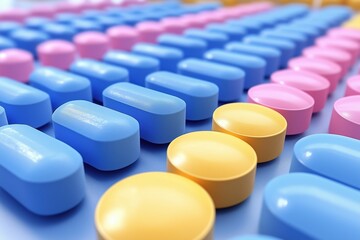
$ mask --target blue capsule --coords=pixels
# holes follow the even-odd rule
[[[0,50],[11,48],[15,48],[16,44],[10,39],[9,38],[0,36]]]
[[[49,95],[42,91],[35,88],[11,79],[3,77],[0,77],[0,104],[6,111],[8,121],[12,124],[16,123],[25,124],[37,128],[42,126],[50,122],[52,113],[50,100]]]
[[[74,21],[81,18],[80,17],[80,16],[76,14],[70,13],[60,13],[56,15],[55,18],[54,18],[57,23],[64,24],[70,24]]]
[[[269,76],[274,72],[279,69],[280,65],[280,61],[281,53],[278,49],[271,47],[258,46],[256,45],[251,45],[239,42],[229,42],[225,47],[226,50],[233,52],[251,55],[259,57],[265,60],[266,62],[265,72],[265,76]]]
[[[310,25],[304,25],[298,24],[294,25],[290,24],[284,24],[276,27],[276,29],[277,29],[289,32],[290,33],[299,33],[304,35],[307,36],[307,44],[308,46],[312,45],[315,41],[316,38],[320,36],[321,33],[317,28],[309,26]]]
[[[8,124],[8,123],[5,110],[4,108],[0,106],[0,127]]]
[[[153,44],[145,43],[138,43],[140,44],[136,44],[132,49],[132,53],[133,52],[137,54],[152,57],[158,59],[160,66],[160,70],[175,72],[177,71],[177,65],[183,58],[183,54],[181,50],[174,48],[157,45]]]
[[[141,138],[147,141],[158,144],[163,144],[168,143],[185,132],[185,111],[186,105],[184,101],[176,97],[170,95],[146,88],[129,83],[116,83],[105,89],[103,93],[104,98],[103,99],[104,106],[116,110],[134,117],[140,123],[140,134]]]
[[[229,41],[240,41],[247,33],[246,29],[241,27],[231,26],[233,25],[219,24],[209,24],[206,26],[206,30],[213,32],[225,34],[228,38]]]
[[[78,33],[77,32],[76,29],[70,26],[64,24],[54,23],[48,23],[43,26],[41,30],[47,34],[48,34],[51,39],[61,39],[69,41],[72,41],[74,36]]]
[[[270,181],[265,189],[259,228],[260,233],[274,236],[285,239],[301,239],[305,240],[309,239],[360,239],[360,230],[359,226],[360,212],[360,192],[357,190],[322,177],[306,173],[292,173],[286,175],[280,176]]]
[[[7,125],[0,128],[0,175],[1,177],[0,186],[26,208],[32,212],[39,215],[52,215],[62,213],[76,206],[85,197],[85,177],[82,159],[79,153],[64,143],[57,140],[44,133],[26,125]]]
[[[50,97],[53,110],[57,109],[60,105],[72,100],[83,100],[92,101],[92,98],[90,81],[86,78],[70,73],[66,71],[51,67],[40,67],[34,70],[30,76],[29,83],[34,87],[48,93]]]
[[[42,27],[44,25],[51,22],[50,19],[41,17],[30,17],[32,18],[27,18],[25,22],[25,26],[28,28],[35,30],[40,30]]]
[[[179,63],[178,68],[178,72],[183,75],[211,82],[217,85],[219,89],[219,101],[225,102],[236,101],[240,100],[243,91],[244,85],[244,81],[245,73],[241,69],[234,67],[222,64],[207,61],[199,59],[190,58],[184,60]]]
[[[169,72],[156,72],[149,75],[146,79],[146,87],[157,91],[166,93],[170,95],[176,96],[185,101],[186,105],[186,119],[194,121],[207,119],[211,117],[213,113],[218,106],[218,94],[219,90],[217,86],[210,82]]]
[[[184,56],[184,58],[195,57],[201,58],[206,50],[207,48],[207,44],[204,40],[187,38],[187,37],[177,35],[173,34],[162,34],[157,40],[158,44],[179,49],[183,52]]]
[[[234,26],[235,27],[239,27],[239,29],[243,29],[245,28],[248,34],[256,34],[260,32],[264,27],[265,29],[264,23],[260,22],[262,21],[257,21],[254,19],[246,18],[242,18],[244,19],[234,20],[230,20],[226,22],[226,25]]]
[[[142,86],[146,85],[145,84],[145,79],[147,75],[151,73],[159,70],[159,62],[156,58],[147,57],[131,53],[123,51],[109,51],[104,55],[103,61],[118,66],[122,67],[128,70],[129,74],[129,82]]]
[[[15,30],[23,28],[21,24],[17,22],[7,21],[1,21],[0,28],[0,35],[3,36],[8,36],[11,32]]]
[[[74,28],[77,32],[94,31],[102,31],[103,29],[103,27],[99,24],[101,23],[95,22],[97,21],[78,19],[80,20],[75,20],[71,22],[70,26]]]
[[[217,48],[221,48],[227,43],[229,39],[228,38],[225,34],[217,32],[213,32],[204,30],[196,29],[189,29],[184,32],[184,36],[193,39],[199,39],[204,41],[207,43],[207,47],[208,49]]]
[[[263,82],[264,80],[266,63],[264,59],[254,56],[244,54],[228,52],[228,51],[216,49],[207,51],[204,55],[204,58],[210,61],[225,64],[236,67],[238,67],[243,70],[244,70],[245,74],[244,83],[244,89],[248,89],[253,86],[257,85]]]
[[[49,39],[49,35],[41,31],[34,30],[28,29],[22,28],[24,29],[20,29],[12,31],[9,36],[16,44],[19,48],[26,50],[30,52],[35,56],[36,56],[36,49],[39,44]]]
[[[109,171],[120,169],[130,165],[138,159],[140,154],[140,147],[139,124],[135,119],[127,115],[87,101],[79,100],[67,102],[57,109],[52,116],[55,136],[58,139],[74,148],[82,155],[84,162],[100,170]]]
[[[121,25],[123,24],[123,22],[120,18],[107,16],[99,16],[93,19],[93,20],[100,24],[102,26],[102,30],[105,31],[110,28],[114,26]]]

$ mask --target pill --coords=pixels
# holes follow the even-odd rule
[[[273,39],[266,38],[261,36],[252,36],[248,37],[244,37],[243,42],[247,44],[266,47],[270,47],[278,49],[281,53],[280,62],[280,67],[283,67],[282,68],[286,67],[289,60],[294,56],[295,52],[295,45],[291,42],[287,40]]]
[[[47,93],[50,97],[53,111],[61,105],[69,101],[74,100],[78,100],[83,99],[91,102],[92,98],[90,81],[86,78],[52,67],[40,67],[34,70],[30,76],[30,85]]]
[[[192,181],[180,176],[173,174],[161,172],[149,172],[131,176],[124,179],[110,187],[104,194],[98,202],[95,213],[95,223],[99,237],[113,239],[142,239],[146,238],[162,240],[173,239],[173,240],[192,239],[212,239],[215,219],[215,210],[213,201],[207,192],[197,184]],[[139,219],[139,215],[143,216]]]
[[[80,16],[74,13],[67,12],[63,12],[55,15],[55,22],[62,24],[66,24],[70,25],[76,20],[80,19]]]
[[[247,33],[246,29],[245,28],[237,27],[229,25],[223,24],[210,24],[206,26],[206,30],[212,32],[220,33],[225,34],[228,38],[229,41],[240,41]]]
[[[239,68],[217,63],[193,58],[189,58],[180,62],[178,66],[178,72],[183,75],[211,82],[217,85],[219,89],[219,101],[223,102],[236,101],[240,99],[243,91],[245,72]]]
[[[10,33],[15,30],[23,28],[22,27],[22,25],[20,23],[12,21],[1,21],[0,28],[0,32],[1,36],[9,36]]]
[[[126,26],[114,26],[116,27],[109,28],[106,33],[109,38],[111,48],[130,51],[134,44],[135,45],[139,40],[139,35],[137,31],[133,28]]]
[[[358,159],[360,159],[360,141],[351,138],[338,135],[328,134],[314,134],[305,137],[296,142],[294,147],[292,161],[291,163],[290,172],[305,172],[319,175],[349,186],[359,190],[360,188],[360,179],[358,173],[360,166]]]
[[[185,134],[177,138],[170,143],[167,150],[167,168],[168,172],[178,174],[188,178],[198,183],[209,193],[213,200],[216,208],[224,208],[236,205],[244,201],[252,193],[254,184],[257,160],[256,154],[253,148],[245,142],[231,135],[219,132],[209,131],[200,131]]]
[[[35,57],[36,55],[36,49],[39,44],[49,39],[49,35],[41,31],[34,30],[28,29],[22,28],[24,29],[20,29],[12,31],[9,36],[16,44],[18,47],[22,49],[31,52]]]
[[[89,32],[84,32],[76,35],[74,38],[74,42],[81,57],[85,58],[89,58],[98,60],[102,59],[102,58],[109,49],[110,46],[108,37],[104,34],[99,32],[87,31]]]
[[[303,56],[310,58],[321,59],[323,59],[331,61],[337,64],[341,67],[341,77],[345,76],[347,72],[351,65],[351,55],[345,51],[339,49],[328,47],[318,47],[314,46],[316,47],[309,47],[303,50]]]
[[[186,119],[194,121],[207,119],[211,117],[213,112],[218,106],[218,96],[219,88],[214,84],[206,81],[169,72],[162,71],[153,73],[147,76],[145,85],[146,87],[157,91],[166,93],[177,97],[185,101],[186,105]]]
[[[5,49],[14,48],[15,48],[15,44],[16,46],[15,42],[10,39],[9,38],[0,36],[0,51]]]
[[[221,48],[227,43],[229,39],[228,38],[225,34],[221,33],[208,31],[204,30],[194,29],[189,29],[184,32],[184,36],[193,39],[199,39],[205,41],[207,44],[207,49],[217,48]]]
[[[103,93],[103,100],[104,106],[121,112],[130,115],[140,122],[140,134],[141,138],[147,141],[158,144],[162,144],[171,142],[175,138],[184,133],[185,129],[185,109],[186,105],[184,101],[179,98],[160,92],[150,89],[142,87],[129,83],[116,83],[105,89]]]
[[[43,66],[51,66],[59,68],[64,70],[68,69],[71,64],[75,59],[76,55],[76,50],[75,45],[70,42],[62,40],[49,40],[38,45],[37,49],[37,53],[40,61]]]
[[[189,27],[189,24],[187,24],[179,18],[173,17],[169,17],[162,19],[160,22],[161,25],[164,30],[165,33],[180,34],[182,34],[183,33],[185,29]]]
[[[95,9],[88,9],[90,10],[86,10],[81,13],[81,15],[83,19],[94,20],[99,16],[101,16],[103,12],[99,10]]]
[[[184,58],[188,58],[193,57],[202,58],[203,55],[207,48],[207,44],[204,40],[187,38],[187,37],[177,35],[173,34],[163,34],[158,38],[157,43],[164,46],[172,47],[180,49],[183,53],[184,54]]]
[[[266,61],[265,72],[265,76],[269,76],[274,72],[279,69],[280,62],[281,52],[275,48],[271,47],[252,45],[247,44],[238,42],[231,42],[227,44],[226,43],[225,49],[232,52],[239,53],[256,56],[261,58]]]
[[[137,54],[155,58],[159,61],[159,69],[161,70],[175,72],[177,71],[177,66],[179,62],[183,59],[183,55],[182,51],[176,48],[168,47],[154,44],[144,43],[138,43],[132,48],[132,52],[136,53]]]
[[[31,17],[25,20],[25,26],[30,29],[36,30],[40,30],[44,24],[50,23],[51,21],[50,19],[42,17]]]
[[[305,132],[309,128],[313,111],[314,104],[314,100],[311,96],[304,92],[298,89],[293,87],[280,84],[266,83],[251,88],[248,92],[248,102],[252,103],[256,103],[270,108],[280,113],[287,121],[287,135],[292,135],[299,134]]]
[[[159,70],[159,61],[156,59],[151,57],[143,56],[136,54],[123,51],[109,51],[104,55],[103,61],[118,66],[122,67],[128,70],[129,74],[129,82],[142,86],[146,85],[145,84],[145,79],[148,74],[155,72]]]
[[[8,124],[8,123],[5,110],[4,108],[0,106],[0,127]]]
[[[343,38],[344,38],[352,40],[358,42],[360,42],[360,33],[358,30],[346,28],[342,28],[338,27],[340,28],[334,28],[330,29],[327,33],[328,36],[338,38],[336,37]]]
[[[232,26],[241,28],[241,29],[245,28],[248,33],[251,34],[256,34],[260,32],[264,27],[263,23],[262,23],[258,21],[254,21],[253,19],[241,18],[243,19],[231,20],[227,21],[225,24]]]
[[[330,85],[329,93],[331,93],[335,91],[341,77],[341,67],[337,64],[333,62],[323,59],[318,59],[302,57],[297,57],[299,58],[294,58],[290,60],[288,66],[292,69],[296,71],[307,71],[320,75],[325,78],[329,81]]]
[[[64,24],[53,23],[49,23],[44,25],[43,25],[41,29],[44,32],[49,35],[50,39],[60,39],[70,41],[74,40],[73,39],[73,38],[77,32],[76,29]]]
[[[102,27],[97,21],[91,20],[80,19],[76,19],[71,22],[70,25],[72,27],[78,32],[86,32],[91,31],[98,32],[102,31]]]
[[[139,40],[143,42],[155,43],[157,39],[161,34],[165,32],[164,27],[163,29],[162,25],[157,22],[146,21],[144,22],[139,23],[136,25],[136,29],[139,35]]]
[[[360,192],[344,185],[322,177],[306,173],[292,173],[286,175],[280,176],[270,181],[265,188],[259,227],[259,232],[284,239],[351,239],[360,237],[360,231],[358,227],[358,220],[360,217]]]
[[[318,30],[320,34],[320,35],[324,35],[330,27],[326,22],[316,21],[310,20],[312,19],[304,18],[300,18],[302,19],[297,19],[291,22],[291,25],[295,27],[299,25],[305,27],[305,26],[309,26]]]
[[[82,156],[85,162],[97,169],[104,171],[111,171],[123,168],[133,163],[139,158],[140,152],[140,147],[139,124],[135,119],[127,115],[84,100],[74,100],[66,103],[59,107],[54,113],[52,117],[55,136],[58,139],[76,149]]]
[[[358,75],[350,77],[346,82],[346,85],[345,96],[358,95],[360,95],[360,77]]]
[[[50,5],[40,4],[42,5],[36,5],[31,7],[30,11],[30,15],[36,17],[41,17],[50,19],[54,17],[56,13],[57,10],[56,9],[54,6]]]
[[[109,28],[123,24],[123,22],[121,18],[106,16],[100,15],[95,18],[95,22],[96,20],[102,27],[102,31],[107,31]]]
[[[337,134],[354,138],[360,140],[360,109],[354,106],[359,106],[360,102],[360,95],[355,95],[353,96],[349,96],[338,99],[334,104],[333,108],[330,122],[329,127],[329,133]]]
[[[133,13],[123,13],[122,15],[121,13],[121,18],[124,23],[125,24],[130,26],[134,26],[138,23],[144,21],[145,21],[144,16],[138,13],[137,14]]]
[[[15,22],[22,23],[26,20],[25,19],[29,17],[29,13],[26,9],[16,8],[12,8],[14,9],[10,9],[3,11],[0,12],[0,21],[11,21]]]
[[[287,125],[285,118],[279,113],[269,108],[257,104],[247,103],[232,103],[230,104],[222,105],[214,111],[212,123],[212,129],[214,130],[232,135],[248,143],[255,151],[257,155],[257,159],[258,163],[270,161],[278,157],[283,151]]]
[[[266,62],[261,58],[245,54],[229,52],[224,50],[216,49],[207,51],[204,55],[204,58],[207,60],[219,63],[226,64],[231,66],[238,67],[245,72],[244,83],[244,88],[247,89],[258,84],[262,83],[264,80]]]
[[[329,81],[323,77],[317,74],[311,72],[303,71],[297,71],[290,69],[278,71],[271,75],[271,82],[291,86],[299,89],[305,92],[311,96],[314,100],[314,105],[313,112],[315,113],[321,111],[324,107],[326,103],[327,99],[329,93],[330,85]]]
[[[0,152],[2,157],[0,162],[2,181],[0,186],[22,205],[30,211],[39,215],[53,215],[65,212],[79,204],[85,196],[85,177],[82,159],[79,153],[64,143],[57,140],[44,133],[29,126],[17,124],[15,125],[7,125],[0,128]]]
[[[307,45],[309,46],[313,44],[314,44],[315,39],[320,36],[320,31],[313,27],[306,25],[303,26],[299,24],[293,26],[290,24],[284,24],[276,27],[276,29],[282,30],[285,31],[292,33],[299,33],[303,34],[307,36]]]
[[[83,3],[77,2],[78,3],[73,2],[69,2],[65,1],[67,2],[58,2],[55,6],[58,12],[67,13],[79,13],[85,10],[86,8],[84,1]]]
[[[195,14],[188,14],[180,17],[180,21],[187,25],[187,28],[196,28],[201,29],[205,27],[208,23],[206,19],[197,17],[197,15]]]
[[[28,52],[23,50],[17,49],[6,49],[0,51],[0,75],[3,76],[8,77],[21,82],[27,82],[29,76],[33,70],[34,66],[34,60],[32,55]],[[21,69],[21,71],[18,70]]]

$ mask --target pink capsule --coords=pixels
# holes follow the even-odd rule
[[[115,49],[124,50],[130,51],[135,44],[139,41],[139,35],[137,31],[133,28],[126,26],[116,26],[109,29],[108,29],[106,33],[110,40],[110,44],[111,48]]]
[[[109,40],[107,36],[101,32],[89,31],[88,32],[84,32],[76,35],[74,38],[74,42],[78,51],[80,56],[84,58],[90,58],[99,60],[102,59],[103,55],[109,50],[110,46]]]
[[[347,52],[336,48],[326,47],[319,47],[313,46],[315,47],[309,47],[303,50],[303,56],[310,58],[321,59],[323,59],[331,61],[338,64],[341,68],[341,77],[343,77],[347,72],[350,67],[351,63],[351,55]]]
[[[57,12],[56,11],[55,7],[48,5],[39,5],[32,7],[30,10],[30,14],[31,16],[40,17],[49,18],[53,18]]]
[[[136,27],[137,33],[138,31],[140,41],[151,43],[156,43],[156,41],[158,37],[159,36],[165,32],[165,30],[160,23],[156,22],[148,21],[144,22],[142,22],[137,24]]]
[[[345,96],[358,95],[360,95],[360,75],[350,77],[347,81],[346,84]]]
[[[341,27],[337,28],[334,28],[328,31],[327,34],[328,36],[338,38],[344,38],[355,41],[359,43],[360,43],[360,31],[355,29],[346,28],[342,28]]]
[[[55,5],[56,12],[61,13],[80,13],[85,10],[86,10],[86,7],[84,3],[72,3],[65,1],[67,2],[63,1],[65,2],[60,2]]]
[[[319,75],[310,72],[302,71],[297,71],[290,69],[278,71],[271,75],[271,82],[290,86],[301,90],[305,92],[311,96],[314,100],[314,105],[313,112],[315,113],[321,111],[324,107],[326,103],[329,91],[330,85],[329,81],[323,77]]]
[[[42,65],[47,66],[51,66],[65,70],[67,70],[72,63],[75,59],[76,55],[76,49],[74,44],[70,42],[62,40],[50,40],[40,44],[37,48],[39,59]]]
[[[180,18],[176,17],[170,17],[162,19],[160,23],[162,27],[166,33],[181,34],[183,33],[186,28],[188,28],[188,24]]]
[[[4,76],[21,82],[28,82],[28,79],[34,67],[34,60],[32,54],[26,51],[13,48],[15,49],[7,49],[0,51],[0,76]]]
[[[198,14],[188,14],[181,17],[180,18],[183,23],[187,25],[188,28],[203,28],[208,24],[208,20],[200,16],[199,18]]]
[[[314,73],[319,75],[325,78],[329,81],[330,85],[330,87],[329,92],[332,93],[336,88],[341,77],[341,67],[337,64],[333,62],[327,60],[321,59],[315,59],[303,57],[299,57],[297,58],[293,58],[293,59],[289,61],[288,66],[292,69],[298,71],[306,71]]]
[[[287,121],[288,126],[287,131],[287,135],[292,135],[299,134],[305,132],[309,128],[313,111],[314,103],[314,99],[308,94],[298,89],[293,87],[280,84],[270,83],[266,83],[255,86],[249,89],[248,94],[248,102],[252,103],[256,103],[270,108],[280,113]]]
[[[329,128],[329,133],[342,135],[354,138],[360,140],[360,95],[355,95],[353,96],[349,96],[338,99],[334,104],[331,118]]]
[[[26,10],[17,8],[13,8],[15,9],[12,9],[0,12],[0,21],[13,21],[17,22],[22,23],[24,22],[26,18],[30,16],[29,12]]]

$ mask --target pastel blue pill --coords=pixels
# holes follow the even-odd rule
[[[264,27],[265,29],[264,23],[260,22],[261,21],[256,21],[252,19],[242,18],[244,19],[234,20],[230,20],[226,22],[226,24],[231,26],[238,27],[242,29],[245,28],[248,34],[256,34],[260,32]]]
[[[233,52],[251,55],[255,56],[260,57],[266,61],[265,74],[265,76],[269,76],[274,72],[279,69],[280,65],[280,61],[281,53],[278,49],[271,47],[267,47],[252,45],[247,44],[239,42],[229,42],[225,47],[226,50]]]
[[[79,204],[85,196],[85,177],[82,159],[79,153],[69,146],[42,132],[26,125],[7,125],[0,128],[0,173],[1,177],[0,186],[22,205],[30,211],[39,215],[53,215],[65,212]]]
[[[282,240],[280,239],[272,236],[262,235],[241,235],[241,236],[229,238],[228,240]]]
[[[184,58],[195,57],[201,58],[206,50],[207,48],[207,44],[204,40],[187,38],[187,37],[177,35],[173,34],[162,34],[157,40],[158,44],[165,46],[176,48],[182,51],[184,55]]]
[[[314,28],[318,31],[320,35],[324,35],[329,27],[328,26],[322,23],[315,23],[311,21],[303,20],[305,19],[299,19],[301,20],[296,20],[291,22],[291,25],[295,27],[298,26],[302,27],[309,26],[310,28]]]
[[[52,23],[48,23],[43,26],[41,30],[49,35],[51,39],[61,39],[65,40],[72,41],[77,32],[76,29],[70,26],[64,24]]]
[[[292,172],[306,172],[316,174],[339,182],[350,186],[360,190],[360,177],[358,173],[360,170],[360,141],[355,139],[339,135],[325,134],[314,134],[301,139],[295,144],[294,148],[293,157],[290,170]]]
[[[260,233],[274,236],[285,239],[360,239],[360,230],[359,226],[360,212],[360,192],[347,186],[325,178],[316,175],[305,173],[293,173],[281,176],[270,181],[265,188],[261,215],[259,229]]]
[[[17,47],[28,51],[32,53],[35,57],[37,55],[36,50],[37,46],[41,43],[49,39],[49,35],[41,31],[34,30],[22,28],[23,29],[18,29],[11,32],[9,36],[12,40],[16,43]]]
[[[146,87],[157,91],[166,93],[170,95],[178,97],[186,102],[186,119],[195,121],[202,120],[210,118],[215,110],[218,106],[218,94],[219,90],[217,86],[211,82],[205,81],[190,77],[183,76],[178,74],[163,71],[150,74],[146,79]]]
[[[321,32],[314,27],[311,27],[307,25],[295,24],[297,25],[285,24],[284,25],[280,25],[275,28],[278,29],[292,33],[293,32],[300,33],[306,35],[308,39],[307,42],[308,42],[308,46],[313,44],[316,38],[320,36]]]
[[[8,36],[11,32],[15,30],[23,28],[21,24],[17,22],[7,21],[1,21],[0,28],[0,35],[3,36]]]
[[[58,139],[74,148],[82,155],[84,162],[102,171],[110,171],[123,168],[133,163],[139,158],[140,152],[140,145],[139,124],[134,118],[127,115],[99,105],[87,101],[79,100],[75,100],[64,104],[55,111],[52,118],[55,136]]]
[[[265,74],[266,61],[262,58],[246,54],[237,53],[229,52],[224,50],[218,49],[208,50],[204,55],[204,58],[210,61],[225,64],[236,67],[238,67],[245,72],[244,83],[244,89],[248,89],[263,82]]]
[[[106,63],[95,60],[89,59],[79,59],[72,64],[69,69],[71,72],[84,77],[90,80],[91,84],[92,91],[92,95],[95,100],[102,103],[102,93],[104,89],[113,84],[119,82],[127,82],[129,78],[129,74],[127,70],[121,67],[114,66]]]
[[[124,24],[123,23],[123,22],[120,18],[114,17],[105,16],[101,16],[94,19],[94,21],[98,22],[102,27],[103,31],[105,31],[109,28],[115,26]]]
[[[25,124],[37,128],[42,126],[50,122],[52,113],[51,106],[50,98],[48,94],[42,91],[30,86],[8,78],[0,77],[0,104],[6,111],[8,121],[12,124],[18,123],[21,124]]]
[[[175,72],[177,71],[177,65],[183,58],[183,54],[181,50],[174,48],[162,46],[154,44],[142,43],[138,43],[140,44],[136,44],[132,49],[132,53],[133,52],[137,54],[151,57],[156,58],[159,62],[160,66],[159,67],[160,70]]]
[[[145,20],[152,21],[159,21],[161,20],[163,16],[162,17],[162,12],[144,12],[143,14],[142,12],[142,16]]]
[[[103,11],[97,10],[91,9],[93,10],[87,10],[83,11],[81,17],[84,19],[94,20],[98,17],[102,16],[103,15]]]
[[[34,70],[30,76],[29,83],[30,85],[47,93],[50,97],[53,111],[58,108],[58,107],[67,102],[73,100],[83,100],[92,101],[91,86],[90,82],[88,79],[81,76],[70,73],[66,71],[51,67],[40,67]]]
[[[189,29],[184,32],[184,36],[193,39],[199,39],[204,41],[207,43],[207,47],[208,49],[217,48],[221,48],[227,43],[229,39],[228,38],[225,34],[216,32],[212,32],[204,30],[196,29]]]
[[[229,41],[238,41],[242,39],[247,33],[246,29],[241,27],[236,27],[231,25],[221,24],[209,24],[206,26],[206,30],[211,32],[215,32],[225,34],[228,38]]]
[[[11,48],[15,48],[16,44],[10,39],[9,38],[0,36],[0,50]]]
[[[27,18],[25,22],[25,26],[30,29],[39,30],[41,29],[43,25],[51,22],[51,20],[47,18],[39,17],[29,17],[31,18]]]
[[[122,21],[127,25],[134,26],[138,23],[144,20],[144,17],[142,15],[126,13],[124,14],[122,14],[119,16]]]
[[[0,106],[0,127],[8,124],[8,123],[5,110],[4,108]]]
[[[295,56],[297,56],[301,55],[303,49],[307,46],[308,46],[307,36],[300,33],[294,32],[290,32],[283,30],[265,30],[260,33],[260,35],[265,37],[274,39],[287,40],[291,42],[295,45]]]
[[[104,106],[132,116],[140,123],[140,134],[141,138],[147,141],[158,144],[163,144],[168,143],[185,132],[185,111],[186,105],[184,101],[179,98],[163,93],[129,83],[116,83],[105,89],[103,93],[103,100]]]
[[[262,36],[248,36],[250,37],[245,37],[243,40],[244,43],[252,45],[268,47],[272,47],[277,49],[281,52],[280,63],[280,67],[286,67],[288,62],[295,54],[295,45],[291,42],[287,40],[273,39],[266,38]]]
[[[149,57],[139,55],[123,51],[109,51],[104,55],[103,61],[118,66],[122,67],[128,70],[129,74],[129,82],[142,86],[146,85],[145,84],[145,77],[151,73],[159,70],[159,62],[157,59]]]
[[[80,16],[76,14],[70,13],[61,13],[56,15],[55,16],[55,20],[57,23],[64,24],[69,24],[75,20],[80,19]]]
[[[94,31],[102,31],[103,29],[103,27],[96,21],[91,20],[87,20],[79,19],[80,20],[75,20],[69,25],[72,26],[77,32]]]
[[[194,58],[190,58],[184,60],[179,63],[178,68],[178,72],[183,75],[211,82],[217,85],[219,89],[219,101],[223,102],[238,101],[242,94],[244,86],[244,82],[245,72],[238,68],[226,65]]]

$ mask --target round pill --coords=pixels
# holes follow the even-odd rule
[[[144,42],[155,43],[158,37],[159,36],[166,31],[164,29],[162,26],[162,25],[157,22],[154,22],[148,21],[146,22],[142,22],[136,25],[136,30],[138,31],[139,35],[139,39]]]
[[[346,83],[346,87],[345,96],[356,95],[360,95],[360,76],[358,75],[356,76],[354,76],[348,79]]]
[[[360,108],[357,106],[360,106],[360,95],[355,95],[353,96],[349,96],[338,99],[334,104],[331,118],[329,128],[329,133],[337,134],[354,138],[360,140]]]
[[[315,102],[313,112],[317,112],[321,111],[324,107],[326,103],[329,91],[330,85],[329,81],[321,76],[310,72],[302,71],[297,71],[290,69],[278,71],[271,75],[271,82],[291,86],[299,89],[309,94],[313,98]]]
[[[321,59],[315,59],[303,57],[299,57],[297,58],[293,58],[288,64],[289,68],[290,68],[296,71],[306,71],[314,73],[320,75],[328,80],[330,84],[330,88],[329,91],[330,93],[334,92],[336,88],[341,77],[341,67],[337,64],[333,62],[327,60]]]
[[[89,58],[93,59],[100,60],[108,50],[110,45],[108,37],[104,34],[99,32],[88,31],[90,32],[85,32],[78,34],[74,37],[74,41],[76,45],[78,51],[81,57],[85,58]]]
[[[126,26],[117,26],[109,28],[106,32],[110,40],[110,44],[112,49],[118,49],[130,51],[134,45],[138,42],[139,38],[139,35],[137,31],[133,28]]]
[[[293,135],[302,133],[306,131],[310,125],[313,110],[314,102],[313,98],[306,93],[296,88],[284,85],[271,83],[263,84],[251,88],[248,92],[248,101],[251,103],[255,103],[271,108],[275,110],[284,116],[287,121],[288,126],[286,135]]]
[[[74,45],[70,42],[62,40],[50,40],[39,45],[37,49],[38,54],[41,64],[45,66],[52,66],[61,69],[65,70],[69,68],[69,67],[75,59],[76,51],[76,49]]]
[[[169,172],[175,173],[186,177],[200,184],[210,195],[214,201],[216,208],[223,208],[233,206],[242,202],[250,195],[253,189],[255,177],[257,158],[255,151],[250,145],[240,139],[225,133],[210,131],[202,131],[198,132],[192,132],[181,136],[172,141],[168,147],[167,152],[167,167]]]
[[[270,161],[278,157],[283,150],[287,125],[286,119],[279,113],[269,108],[257,104],[245,103],[232,103],[230,104],[223,105],[216,109],[213,115],[212,129],[216,131],[227,133],[243,140],[253,147],[257,155],[257,159],[258,163]]]
[[[171,239],[175,240],[188,239],[212,239],[215,216],[215,211],[214,204],[207,192],[196,183],[183,177],[174,174],[159,172],[150,172],[135,175],[127,178],[115,184],[107,190],[98,203],[95,214],[95,221],[98,234],[101,239],[111,240],[120,239],[151,239],[164,240]]]
[[[23,50],[17,49],[7,49],[0,51],[0,75],[22,82],[28,82],[28,79],[34,67],[34,60],[32,55],[28,52]],[[21,71],[18,70],[21,69]]]

